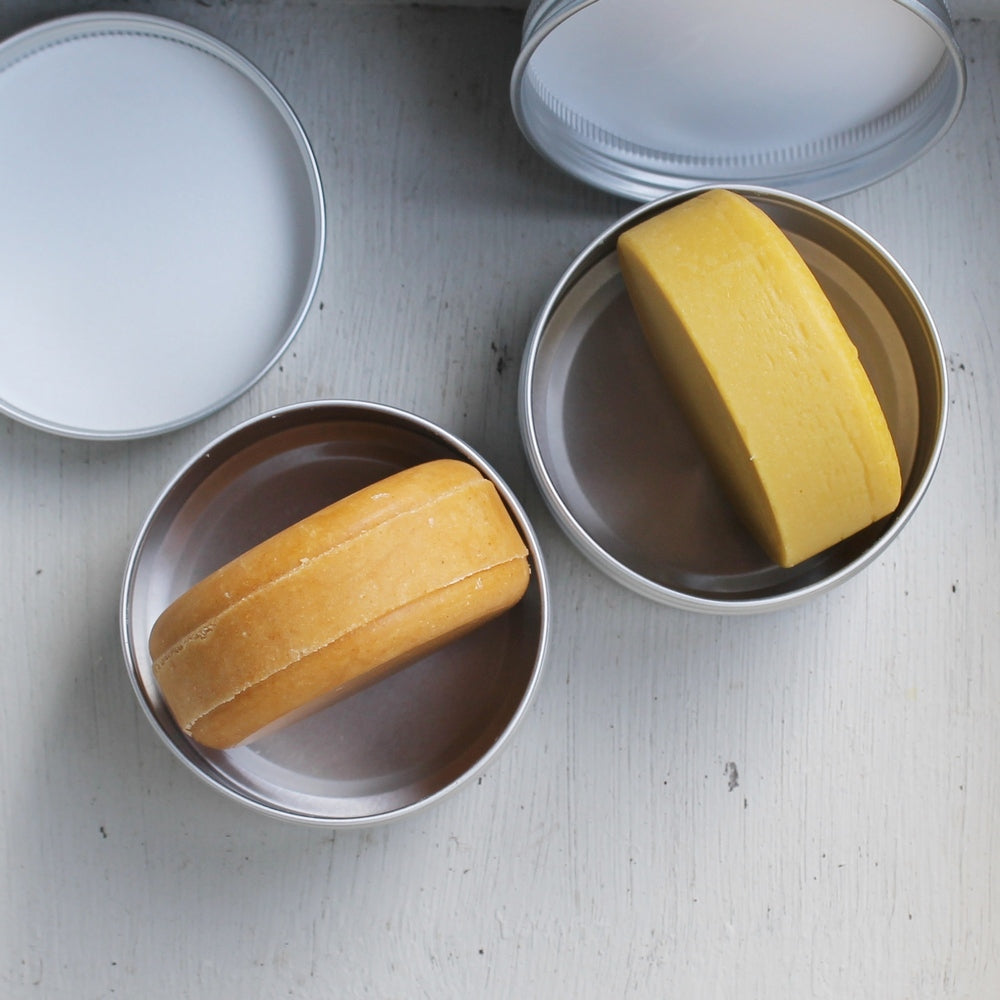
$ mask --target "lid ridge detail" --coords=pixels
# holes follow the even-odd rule
[[[936,3],[849,0],[837,6],[764,0],[748,15],[713,0],[702,7],[644,0],[534,0],[525,17],[522,48],[511,79],[513,113],[528,141],[554,164],[593,186],[641,201],[705,183],[750,183],[782,188],[816,199],[832,197],[877,181],[917,158],[949,129],[964,99],[965,67],[946,12]],[[819,28],[810,23],[810,11],[824,16]]]

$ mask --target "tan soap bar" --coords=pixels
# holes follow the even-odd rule
[[[705,192],[668,209],[621,234],[618,243],[619,260],[629,295],[653,354],[735,506],[766,552],[780,565],[793,566],[889,514],[899,505],[901,486],[899,463],[885,416],[855,348],[826,295],[797,250],[767,214],[736,192],[719,189]]]
[[[495,617],[518,602],[527,588],[530,573],[527,549],[494,485],[467,462],[445,459],[422,464],[389,477],[298,522],[214,572],[171,603],[155,623],[149,642],[155,678],[176,721],[192,738],[215,749],[235,746],[352,692]]]

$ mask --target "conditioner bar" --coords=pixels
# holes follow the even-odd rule
[[[355,493],[289,527],[211,574],[175,600],[156,621],[150,637],[154,674],[169,709],[183,730],[201,744],[220,749],[238,745],[351,693],[503,613],[519,601],[527,588],[530,573],[526,547],[493,483],[464,461],[444,459],[412,467]]]
[[[768,555],[781,566],[794,566],[891,513],[899,504],[901,489],[900,467],[884,413],[853,344],[821,286],[795,247],[766,213],[738,193],[715,188],[684,201],[622,233],[618,242],[619,259],[627,289],[652,353],[736,509]]]

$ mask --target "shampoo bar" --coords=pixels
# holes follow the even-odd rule
[[[445,459],[417,465],[349,496],[287,528],[211,574],[175,600],[156,621],[149,641],[156,681],[176,721],[193,739],[213,748],[230,748],[350,693],[497,616],[521,600],[530,578],[526,546],[493,484],[467,462]]]
[[[841,321],[806,263],[774,222],[741,194],[719,189],[702,193],[641,223],[619,236],[618,252],[627,290],[653,354],[738,512],[770,557],[781,566],[793,566],[891,513],[900,501],[901,477],[895,448],[880,404]]]

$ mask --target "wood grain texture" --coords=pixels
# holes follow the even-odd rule
[[[928,155],[891,178],[831,203],[876,237],[911,275],[935,316],[950,364],[949,432],[939,472],[922,506],[890,551],[858,578],[801,608],[763,617],[723,619],[661,609],[605,579],[572,549],[543,508],[521,451],[516,422],[516,370],[533,315],[576,251],[630,207],[562,176],[527,148],[510,116],[506,86],[520,40],[520,11],[321,3],[210,3],[154,0],[109,6],[162,13],[210,31],[242,50],[273,78],[303,120],[323,172],[331,230],[324,272],[311,314],[283,361],[246,395],[198,425],[158,439],[115,445],[61,440],[0,419],[0,634],[4,639],[0,685],[0,993],[7,998],[200,997],[396,998],[441,997],[985,1000],[1000,996],[1000,620],[997,566],[1000,288],[995,269],[1000,240],[1000,21],[960,22],[971,78],[958,122]],[[384,828],[337,832],[283,825],[243,809],[211,791],[176,763],[142,716],[126,679],[116,629],[118,590],[129,545],[161,487],[198,447],[242,419],[278,405],[316,397],[368,398],[414,410],[465,438],[497,466],[533,516],[549,562],[553,603],[552,655],[538,698],[512,743],[478,780],[429,810]],[[2,34],[88,4],[17,0],[0,6]]]

